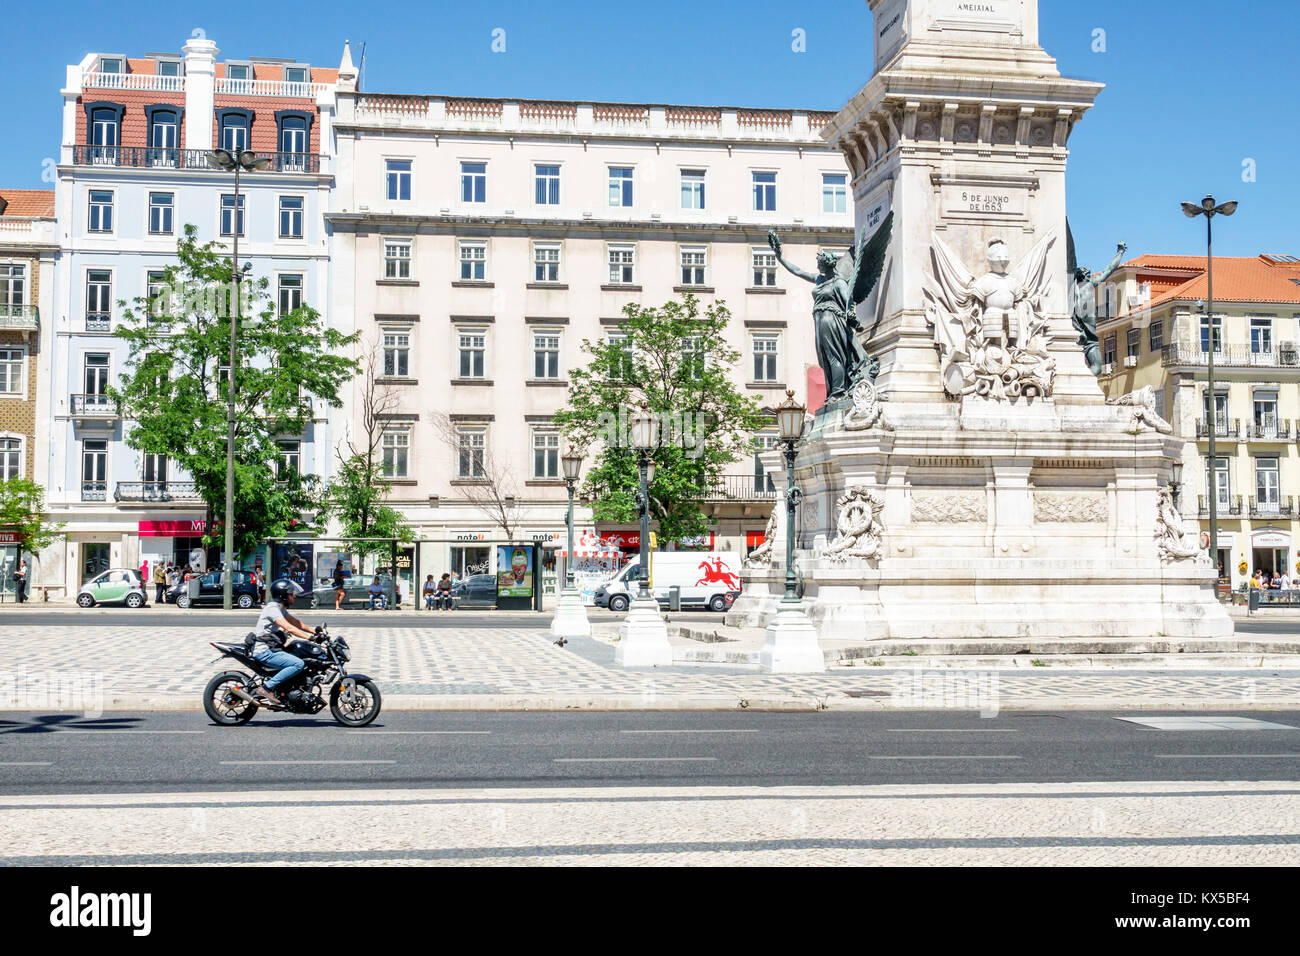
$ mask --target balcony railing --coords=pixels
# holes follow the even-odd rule
[[[97,394],[76,393],[70,396],[72,413],[75,417],[84,418],[117,418],[119,413],[116,404],[109,395]]]
[[[107,482],[103,481],[95,481],[83,480],[81,484],[81,501],[106,501]]]
[[[1290,441],[1291,433],[1291,420],[1266,420],[1247,423],[1247,440],[1262,441]]]
[[[752,501],[777,499],[779,493],[767,477],[758,477],[750,475],[728,475],[720,476],[717,483],[704,495],[704,500],[713,501]]]
[[[95,332],[107,332],[111,331],[111,314],[107,313],[87,313],[85,317],[85,327],[86,331]]]
[[[1216,367],[1273,367],[1296,366],[1300,363],[1295,342],[1282,342],[1276,347],[1257,349],[1248,345],[1225,345],[1214,353],[1214,363]],[[1167,367],[1173,365],[1207,366],[1209,361],[1209,353],[1197,346],[1193,347],[1183,344],[1175,343],[1162,348],[1162,365]]]
[[[1252,495],[1249,499],[1249,517],[1254,518],[1270,518],[1277,517],[1289,519],[1294,513],[1294,496],[1283,497],[1270,501],[1261,501]]]
[[[149,147],[73,145],[73,164],[96,166],[184,169],[215,171],[206,159],[207,151],[201,150]],[[321,168],[321,154],[289,152],[256,152],[256,157],[270,160],[269,171],[318,173]]]
[[[114,500],[120,502],[196,502],[202,500],[193,482],[157,481],[153,482],[117,482],[114,493]]]
[[[0,304],[0,330],[13,331],[39,331],[39,308],[34,305],[10,305]]]
[[[83,74],[83,89],[110,89],[152,91],[183,93],[185,89],[185,77],[141,73],[137,74],[125,73],[88,72]]]
[[[1218,419],[1214,424],[1214,437],[1234,441],[1238,441],[1242,433],[1241,423],[1240,419],[1234,419],[1230,422],[1226,419]],[[1196,420],[1196,437],[1203,439],[1210,437],[1209,423],[1202,420]]]
[[[293,81],[245,79],[224,77],[215,79],[215,91],[216,95],[258,96],[309,99],[315,99],[330,88],[327,84]]]
[[[1216,510],[1217,517],[1240,517],[1243,512],[1243,500],[1241,495],[1229,497],[1227,502],[1220,500]],[[1198,495],[1198,504],[1199,518],[1204,519],[1209,519],[1209,501],[1207,495]]]

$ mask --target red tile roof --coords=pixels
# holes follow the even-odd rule
[[[1300,263],[1276,263],[1262,257],[1214,257],[1214,296],[1218,302],[1248,302],[1300,304]],[[1209,297],[1205,257],[1168,255],[1144,255],[1125,263],[1124,268],[1136,269],[1139,281],[1151,282],[1152,288],[1150,308],[1174,300],[1200,301]]]
[[[55,194],[53,190],[41,190],[13,189],[0,187],[0,198],[7,203],[0,215],[7,217],[20,217],[53,218],[55,213]]]

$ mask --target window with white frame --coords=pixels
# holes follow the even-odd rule
[[[304,278],[302,274],[279,274],[278,279],[278,297],[279,315],[284,316],[303,305],[303,290]]]
[[[696,169],[683,169],[681,173],[681,209],[703,210],[705,206],[705,184],[706,174],[704,170]]]
[[[1256,458],[1256,508],[1263,513],[1277,513],[1280,509],[1280,482],[1279,459],[1275,457]]]
[[[777,446],[779,442],[779,435],[774,432],[761,432],[753,435],[753,471],[754,479],[753,490],[758,493],[772,493],[775,489],[774,482],[761,461],[760,455]]]
[[[486,162],[461,162],[461,170],[462,202],[467,203],[481,204],[486,202]]]
[[[458,331],[459,377],[463,379],[485,378],[485,361],[487,330],[479,328],[465,328]]]
[[[632,351],[628,345],[628,336],[625,332],[612,331],[607,333],[607,343],[610,348],[609,379],[616,381],[628,379],[634,375],[633,363],[634,359]]]
[[[170,288],[167,282],[167,272],[158,270],[151,270],[146,273],[146,297],[149,317],[165,315],[169,311],[171,303],[168,295]]]
[[[89,195],[89,208],[88,231],[105,233],[112,232],[113,226],[113,211],[114,199],[113,192],[109,190],[90,190]]]
[[[843,213],[847,211],[847,175],[842,173],[822,173],[822,207],[824,213]]]
[[[559,379],[559,372],[561,333],[557,330],[549,329],[536,329],[533,333],[534,367],[534,379]]]
[[[1210,349],[1210,319],[1206,316],[1200,316],[1200,337],[1202,353],[1208,353]],[[1215,316],[1213,321],[1214,329],[1214,352],[1218,354],[1223,352],[1223,316]]]
[[[411,431],[408,426],[385,428],[382,433],[382,463],[384,478],[408,478]]]
[[[18,396],[24,393],[25,350],[20,348],[0,348],[0,395],[7,396]]]
[[[1276,437],[1278,421],[1278,392],[1273,389],[1261,389],[1254,390],[1253,399],[1253,423],[1256,434],[1261,437]]]
[[[391,201],[406,201],[411,199],[412,167],[412,160],[404,160],[388,159],[386,163],[386,198]]]
[[[107,479],[107,440],[83,440],[82,467],[82,484],[81,501],[106,501]]]
[[[411,262],[413,241],[409,239],[385,239],[384,244],[384,275],[386,279],[409,279],[411,274]]]
[[[560,279],[561,248],[559,243],[533,243],[534,282],[543,283],[558,283]]]
[[[535,164],[535,203],[539,205],[558,205],[560,201],[560,166],[551,164]]]
[[[161,235],[169,235],[173,233],[174,209],[174,194],[170,192],[150,192],[148,214],[149,219],[148,228],[150,234]]]
[[[223,194],[220,198],[220,235],[225,236],[232,236],[237,235],[241,237],[245,236],[244,225],[245,195],[241,194],[237,196],[233,194]]]
[[[680,250],[681,284],[685,286],[706,286],[707,247],[701,246],[681,246]]]
[[[680,352],[683,371],[694,378],[700,378],[705,373],[705,356],[701,340],[698,336],[684,336],[681,340]]]
[[[25,304],[26,278],[26,265],[22,263],[0,262],[0,313],[10,310],[16,310]]]
[[[1116,363],[1117,349],[1117,334],[1112,334],[1104,337],[1103,342],[1103,365],[1113,365]]]
[[[485,281],[486,277],[487,243],[483,241],[460,240],[459,245],[460,277],[462,281]]]
[[[14,478],[22,477],[22,439],[12,437],[1,437],[0,442],[0,481],[7,481]]]
[[[277,442],[276,478],[279,482],[287,481],[291,475],[301,475],[301,442],[294,440],[282,440]]]
[[[86,327],[88,331],[106,331],[110,328],[112,308],[111,298],[112,284],[112,274],[110,270],[87,270]]]
[[[1221,513],[1229,507],[1231,496],[1231,484],[1229,458],[1214,458],[1214,467],[1211,469],[1211,459],[1206,458],[1206,486],[1216,498],[1217,508]]]
[[[465,480],[483,479],[485,473],[485,462],[487,435],[487,426],[461,426],[456,430],[457,446],[457,478]]]
[[[559,478],[559,459],[560,437],[557,431],[550,429],[533,429],[533,455],[532,478],[542,480]]]
[[[633,181],[634,171],[633,167],[620,167],[610,166],[609,171],[609,207],[633,207],[634,192],[633,187]]]
[[[409,373],[409,357],[411,336],[409,330],[402,328],[386,328],[382,330],[383,344],[383,376],[406,378]]]
[[[1273,317],[1268,317],[1257,316],[1250,319],[1250,342],[1252,355],[1266,355],[1272,353],[1273,343]]]
[[[1163,338],[1163,320],[1154,320],[1150,323],[1149,330],[1149,347],[1150,351],[1155,352],[1161,351],[1164,345]]]
[[[300,196],[280,196],[279,201],[279,237],[284,238],[301,239],[304,235],[303,225],[304,219],[304,198]]]
[[[1140,357],[1141,343],[1141,338],[1140,329],[1136,328],[1130,328],[1126,334],[1126,357]]]
[[[752,247],[753,286],[757,288],[768,288],[776,286],[777,270],[777,261],[775,253],[769,247]]]
[[[772,333],[759,333],[752,336],[752,344],[754,364],[754,382],[778,382],[779,335]]]
[[[1228,405],[1229,393],[1227,389],[1216,387],[1213,400],[1213,414],[1211,414],[1211,398],[1208,389],[1203,391],[1203,407],[1204,419],[1207,423],[1213,421],[1217,430],[1221,433],[1227,430],[1228,424]]]
[[[753,211],[776,211],[776,182],[777,174],[773,171],[752,171],[753,199]]]
[[[168,479],[168,458],[165,454],[145,453],[142,457],[141,478],[144,483],[150,485],[165,485]]]
[[[608,248],[609,284],[635,284],[635,246],[631,244],[610,244]]]

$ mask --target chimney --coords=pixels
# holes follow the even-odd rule
[[[185,121],[186,149],[210,150],[213,146],[213,135],[215,92],[215,59],[219,51],[214,42],[202,37],[193,37],[184,45],[186,102]]]

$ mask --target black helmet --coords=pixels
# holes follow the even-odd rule
[[[295,582],[286,578],[281,578],[272,583],[269,590],[270,597],[277,602],[289,601],[305,593],[304,589]]]

